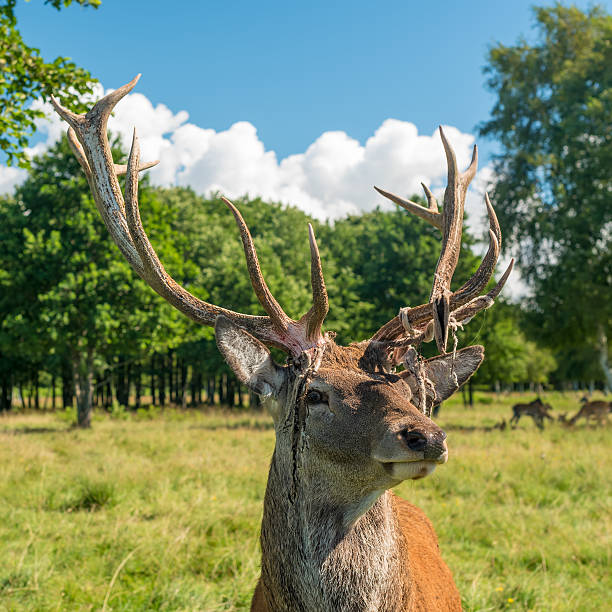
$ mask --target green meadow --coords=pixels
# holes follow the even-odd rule
[[[259,571],[258,533],[266,478],[275,436],[269,419],[265,414],[216,411],[142,410],[137,413],[96,414],[91,431],[70,428],[70,414],[19,414],[0,417],[0,611],[100,610],[113,611],[173,610],[194,611],[247,610]],[[438,421],[449,433],[450,461],[427,479],[402,484],[396,492],[422,507],[434,523],[445,559],[453,571],[466,610],[600,611],[612,609],[612,466],[611,462],[612,424],[602,429],[580,423],[571,429],[554,422],[540,431],[525,417],[516,429],[495,430],[494,425],[511,416],[511,405],[521,397],[477,394],[474,408],[464,408],[459,397],[444,405]],[[547,398],[558,413],[578,410],[578,395],[549,394]]]

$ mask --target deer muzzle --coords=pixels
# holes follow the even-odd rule
[[[380,462],[388,473],[398,480],[421,478],[431,473],[438,464],[446,463],[448,456],[448,449],[446,441],[446,433],[435,425],[430,427],[402,427],[388,431],[378,445],[374,449],[372,454],[373,458]]]

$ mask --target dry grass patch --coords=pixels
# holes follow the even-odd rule
[[[273,447],[273,431],[266,415],[166,411],[152,419],[144,416],[118,419],[98,416],[91,431],[73,430],[57,415],[25,415],[0,418],[0,610],[247,610],[259,569],[258,535],[267,470]],[[604,429],[581,426],[569,430],[555,423],[541,432],[525,418],[516,430],[484,431],[511,413],[510,406],[521,398],[484,396],[474,409],[465,410],[456,399],[443,407],[439,422],[449,430],[450,461],[427,480],[402,484],[397,492],[424,508],[436,526],[444,555],[453,570],[467,610],[599,611],[609,608],[612,585],[609,569],[612,564],[612,469],[609,458],[612,425]],[[548,397],[557,412],[578,410],[577,396]]]

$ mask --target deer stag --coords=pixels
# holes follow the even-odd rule
[[[501,242],[500,229],[490,201],[485,197],[490,226],[488,250],[474,276],[454,292],[450,288],[460,249],[465,194],[477,166],[476,146],[467,172],[458,172],[454,152],[440,129],[448,164],[448,182],[441,214],[433,194],[426,188],[428,209],[384,191],[379,192],[442,230],[442,246],[429,303],[403,309],[368,340],[344,347],[335,344],[332,333],[322,331],[328,300],[314,230],[309,226],[311,261],[312,307],[298,321],[288,317],[271,293],[263,277],[251,235],[238,209],[223,197],[239,227],[252,286],[267,316],[249,316],[212,305],[193,296],[166,274],[142,226],[138,206],[138,172],[153,165],[140,163],[138,142],[135,134],[126,167],[114,164],[107,139],[107,120],[115,104],[133,88],[139,77],[103,98],[87,114],[78,115],[53,102],[58,113],[69,123],[69,141],[86,174],[98,208],[113,238],[132,267],[154,290],[192,320],[215,327],[218,348],[239,379],[262,397],[274,420],[276,443],[268,478],[261,531],[262,567],[252,604],[252,610],[353,610],[358,611],[461,610],[460,598],[450,572],[441,557],[433,528],[422,511],[388,491],[403,480],[423,478],[448,459],[446,435],[429,417],[432,407],[447,398],[477,370],[485,354],[481,345],[446,352],[448,333],[493,303],[511,271],[512,262],[495,288],[481,296],[493,273]],[[419,346],[435,337],[441,355],[427,360],[420,359]],[[277,347],[289,354],[285,365],[275,364],[266,345]],[[125,201],[116,176],[127,172]]]

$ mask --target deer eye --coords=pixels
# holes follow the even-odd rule
[[[307,392],[306,399],[307,404],[316,404],[327,403],[327,397],[321,392],[315,389],[312,389]]]

